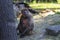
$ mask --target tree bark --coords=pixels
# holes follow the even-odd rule
[[[0,0],[0,40],[17,40],[17,36],[16,25],[16,19],[15,15],[13,11],[13,7],[12,0]]]

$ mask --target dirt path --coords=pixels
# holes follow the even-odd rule
[[[43,33],[45,28],[53,25],[58,25],[53,23],[58,22],[60,21],[60,15],[56,14],[55,15],[51,15],[44,18],[41,17],[37,19],[34,19],[34,26],[35,24],[34,30],[34,34],[30,36],[27,36],[23,38],[19,38],[19,40],[60,40],[60,36],[56,37],[47,36],[43,36]],[[43,31],[42,32],[42,30],[43,30]]]

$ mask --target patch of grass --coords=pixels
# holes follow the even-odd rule
[[[56,12],[56,14],[60,14],[60,12]]]
[[[40,9],[51,8],[60,8],[60,4],[54,3],[30,3],[30,6],[35,9]]]
[[[60,0],[57,0],[58,3],[60,3]]]

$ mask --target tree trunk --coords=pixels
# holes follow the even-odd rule
[[[17,40],[17,36],[16,25],[16,19],[15,15],[13,11],[13,7],[12,0],[0,0],[0,40]]]

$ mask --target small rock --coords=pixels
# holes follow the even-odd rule
[[[59,33],[60,35],[60,25],[53,25],[55,26],[51,26],[45,29],[46,30],[46,34],[49,35],[54,36],[58,36]]]

